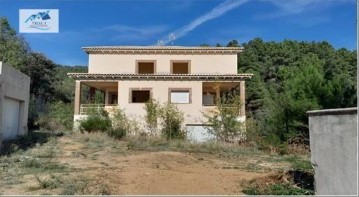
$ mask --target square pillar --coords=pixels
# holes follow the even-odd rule
[[[220,84],[216,84],[213,88],[215,91],[215,104],[218,105],[220,104],[221,100],[220,95],[221,97],[220,92],[221,89]]]
[[[105,105],[108,105],[109,103],[109,92],[107,88],[106,87],[105,94]]]
[[[118,81],[118,85],[117,89],[118,87],[117,98],[118,96],[117,101],[117,105],[119,108],[120,102],[120,81]]]
[[[240,116],[245,116],[245,81],[240,81],[240,106],[241,104],[240,109]]]
[[[75,115],[80,115],[80,109],[81,93],[81,81],[77,80],[75,82],[75,91],[74,106],[75,107],[74,112]]]

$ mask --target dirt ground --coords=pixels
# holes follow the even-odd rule
[[[229,169],[224,167],[233,165],[231,162],[218,159],[210,155],[166,151],[156,152],[135,151],[127,155],[119,155],[115,153],[109,154],[104,154],[98,153],[96,160],[89,161],[83,157],[72,158],[71,155],[80,149],[81,145],[77,144],[63,143],[64,154],[60,161],[77,168],[91,169],[87,175],[96,177],[97,181],[106,184],[111,193],[116,194],[199,194],[242,194],[241,182],[266,175],[261,173],[242,171],[237,169]]]
[[[97,139],[96,143],[91,143],[91,139],[78,139],[72,137],[64,136],[57,139],[56,143],[47,145],[51,148],[55,147],[57,153],[56,158],[52,158],[51,162],[55,161],[62,166],[66,166],[67,170],[39,171],[19,170],[19,173],[12,172],[19,180],[11,177],[11,170],[7,170],[1,177],[5,180],[0,180],[0,185],[5,185],[0,190],[0,194],[62,194],[61,190],[65,187],[76,185],[75,194],[130,194],[134,195],[169,194],[197,195],[204,194],[218,195],[235,194],[242,194],[243,183],[266,176],[280,167],[287,167],[288,163],[278,163],[262,162],[254,157],[244,158],[222,158],[212,154],[168,151],[143,151],[127,150],[125,144],[113,144],[113,142],[107,144],[106,139]],[[33,149],[31,154],[35,154]]]

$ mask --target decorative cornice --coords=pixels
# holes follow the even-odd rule
[[[217,55],[226,54],[237,54],[243,51],[243,47],[196,47],[174,46],[95,46],[91,47],[81,47],[85,52],[89,54],[145,54],[143,55],[150,54],[200,54],[204,55],[209,54],[219,54]]]
[[[254,75],[250,73],[234,74],[106,74],[84,73],[68,73],[67,75],[71,78],[76,80],[93,81],[101,81],[106,80],[121,81],[140,80],[163,81],[242,81],[246,79],[249,79]]]

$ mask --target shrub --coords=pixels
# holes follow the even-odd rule
[[[108,116],[108,114],[104,111],[100,111],[102,112],[91,112],[85,120],[80,121],[80,129],[83,133],[83,131],[91,132],[100,131],[104,132],[111,128],[111,121]]]
[[[120,139],[127,135],[127,133],[130,133],[133,127],[137,126],[136,125],[133,121],[129,120],[125,113],[121,109],[117,109],[113,117],[112,118],[112,128],[108,130],[108,135],[117,139]]]
[[[73,125],[73,108],[71,104],[69,103],[65,103],[61,101],[51,103],[46,106],[47,108],[48,113],[46,114],[40,114],[39,118],[37,122],[37,123],[41,129],[52,130],[68,130],[72,129]]]
[[[108,134],[109,136],[117,139],[121,139],[126,136],[127,133],[125,129],[123,128],[112,128],[108,130]]]
[[[158,125],[158,120],[160,105],[156,100],[152,99],[146,103],[145,106],[146,114],[145,118],[147,126],[147,127],[152,135],[155,135],[153,134],[157,133]]]
[[[236,93],[231,93],[233,94],[223,95],[220,100],[217,104],[217,109],[209,113],[205,113],[204,116],[207,120],[207,122],[210,126],[207,127],[208,131],[215,136],[218,140],[223,142],[228,141],[232,141],[237,137],[241,137],[241,134],[243,134],[243,124],[238,120],[240,105],[240,100]]]
[[[159,115],[161,119],[161,127],[162,125],[161,131],[162,135],[167,139],[185,139],[185,133],[182,129],[182,124],[184,120],[183,113],[179,111],[177,107],[172,104],[168,103],[165,104],[160,108],[159,113],[160,111]]]

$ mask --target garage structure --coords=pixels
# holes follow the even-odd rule
[[[6,65],[0,61],[0,143],[4,140],[8,140],[15,139],[18,135],[27,135],[28,104],[29,105],[30,78],[30,77],[11,67]]]

